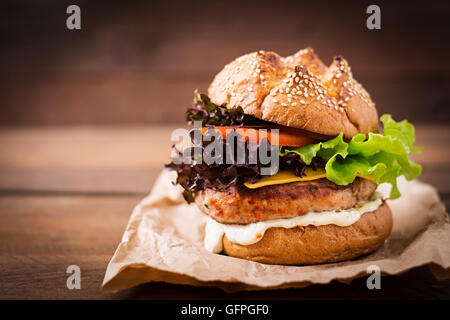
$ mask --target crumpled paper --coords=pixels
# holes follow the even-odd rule
[[[403,197],[388,202],[393,212],[394,221],[392,234],[381,248],[372,254],[349,261],[309,266],[268,265],[208,252],[203,246],[204,232],[207,217],[199,211],[195,204],[188,205],[181,196],[181,186],[173,186],[174,173],[163,170],[150,193],[134,209],[121,241],[107,268],[103,284],[103,290],[112,291],[124,289],[143,283],[155,281],[162,281],[175,284],[218,287],[228,292],[243,290],[303,287],[312,284],[325,284],[335,280],[348,283],[355,278],[368,275],[367,268],[372,265],[378,266],[383,274],[399,274],[417,266],[428,265],[438,279],[450,278],[450,224],[448,215],[435,189],[430,185],[417,181],[408,182],[399,178],[399,187]],[[382,184],[378,190],[387,197],[390,191]]]

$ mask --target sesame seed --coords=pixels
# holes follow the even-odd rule
[[[303,100],[300,100],[300,103],[305,104],[307,103]]]

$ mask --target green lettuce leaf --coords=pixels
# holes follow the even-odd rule
[[[385,114],[380,119],[384,126],[384,134],[369,133],[367,138],[364,134],[355,135],[348,143],[344,141],[342,133],[338,136],[328,141],[293,149],[280,148],[280,156],[284,156],[290,153],[298,154],[308,166],[314,157],[318,157],[325,161],[325,167],[327,179],[339,185],[346,185],[352,183],[358,174],[363,176],[372,175],[376,184],[388,183],[392,185],[390,197],[394,199],[401,196],[396,183],[397,178],[402,175],[408,180],[416,179],[422,172],[422,167],[409,159],[409,153],[414,152],[421,152],[423,149],[413,146],[415,139],[414,126],[405,120],[398,122],[394,121],[390,114]]]

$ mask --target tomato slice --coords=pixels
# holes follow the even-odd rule
[[[202,127],[202,134],[204,134],[211,128],[222,135],[222,139],[226,139],[228,133],[234,130],[241,135],[243,141],[260,142],[263,138],[267,138],[272,145],[287,146],[300,147],[319,142],[320,140],[304,134],[303,130],[298,130],[293,128],[278,126],[263,127],[255,126],[238,127],[224,126],[216,126],[212,127]],[[277,128],[278,132],[273,130]]]

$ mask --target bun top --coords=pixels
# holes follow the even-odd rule
[[[328,67],[321,61],[311,48],[306,48],[290,56],[283,58],[274,52],[266,51],[259,51],[242,56],[225,66],[223,70],[216,75],[208,90],[208,95],[213,103],[231,108],[241,106],[246,114],[252,115],[263,120],[275,122],[281,125],[303,129],[320,134],[333,136],[343,132],[346,138],[350,138],[359,133],[378,132],[378,117],[377,112],[368,92],[354,79],[348,62],[340,56],[334,57],[332,64]]]

